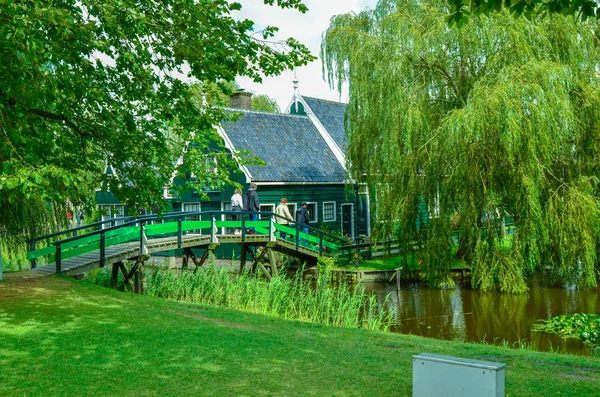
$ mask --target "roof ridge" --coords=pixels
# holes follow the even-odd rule
[[[276,113],[263,111],[259,111],[246,109],[236,108],[225,107],[222,109],[236,112],[249,113],[264,115],[283,116],[293,118],[300,118],[305,119],[309,117],[306,115],[301,115],[285,113]]]
[[[316,100],[318,101],[330,103],[344,105],[348,105],[348,103],[336,101],[325,99],[313,97],[309,96],[301,95],[303,98],[307,98]]]

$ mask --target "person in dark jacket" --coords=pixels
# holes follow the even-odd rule
[[[260,201],[257,192],[257,183],[252,183],[250,188],[246,192],[244,196],[243,207],[245,211],[256,212],[250,214],[250,220],[254,221],[258,220],[258,213],[257,213],[260,209]],[[251,234],[255,234],[255,228],[249,228],[248,231]]]
[[[308,225],[310,221],[309,213],[307,209],[307,202],[302,202],[301,206],[296,212],[296,222],[299,226],[298,230],[303,233],[308,234]],[[303,246],[308,246],[308,240],[300,238],[300,244],[305,245]]]

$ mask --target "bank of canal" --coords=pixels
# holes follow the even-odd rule
[[[389,293],[388,308],[399,323],[391,329],[396,332],[440,339],[501,344],[505,341],[510,345],[515,347],[522,343],[530,345],[534,350],[547,351],[551,350],[575,354],[590,354],[589,350],[581,341],[574,339],[563,339],[553,335],[530,331],[537,320],[548,319],[561,314],[584,313],[600,313],[600,290],[580,290],[548,287],[540,280],[531,284],[528,294],[518,295],[475,291],[458,282],[454,289],[442,290],[425,287],[419,283],[410,283],[403,281],[398,290],[396,283],[384,283],[370,282],[364,283],[367,290],[375,292],[381,302]]]

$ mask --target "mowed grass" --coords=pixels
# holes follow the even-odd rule
[[[430,339],[419,337],[355,329],[345,329],[288,320],[227,309],[196,305],[114,291],[86,283],[53,277],[0,282],[0,396],[283,396],[410,396],[412,388],[412,355],[425,352],[503,362],[507,364],[506,377],[507,396],[597,396],[600,380],[600,359]]]
[[[406,270],[415,270],[420,268],[420,258],[418,253],[416,253],[407,257],[407,261],[403,261],[404,256],[394,255],[385,256],[380,258],[364,260],[360,262],[357,270],[393,270],[402,267]],[[508,234],[502,241],[497,244],[498,249],[505,254],[509,254],[512,246],[513,234]],[[469,265],[462,259],[452,256],[450,266],[451,269],[458,269],[469,268]],[[458,244],[452,244],[452,254],[455,255],[458,249]],[[353,267],[353,263],[351,260],[347,266]]]

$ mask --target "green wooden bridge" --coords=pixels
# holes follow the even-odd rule
[[[141,276],[144,263],[150,254],[174,250],[183,250],[183,268],[191,261],[199,268],[204,264],[210,253],[222,244],[237,244],[241,247],[240,271],[246,266],[247,259],[251,258],[253,269],[260,267],[268,277],[277,272],[274,251],[282,252],[308,263],[315,263],[319,256],[339,256],[352,247],[343,246],[345,240],[313,227],[296,224],[285,226],[276,222],[277,215],[270,212],[257,213],[228,211],[210,211],[206,212],[181,212],[135,217],[114,218],[30,239],[27,257],[31,262],[32,273],[78,275],[99,267],[112,266],[112,275],[115,282],[120,269],[128,283],[135,276]],[[124,261],[135,261],[133,268],[128,271],[124,265]],[[266,255],[269,260],[270,272],[261,262]],[[45,257],[45,266],[37,266],[37,262],[40,257]],[[250,220],[250,214],[258,214],[261,220]],[[194,254],[199,248],[203,253],[199,258]],[[307,226],[309,233],[301,232]],[[264,247],[258,251],[251,247]]]

